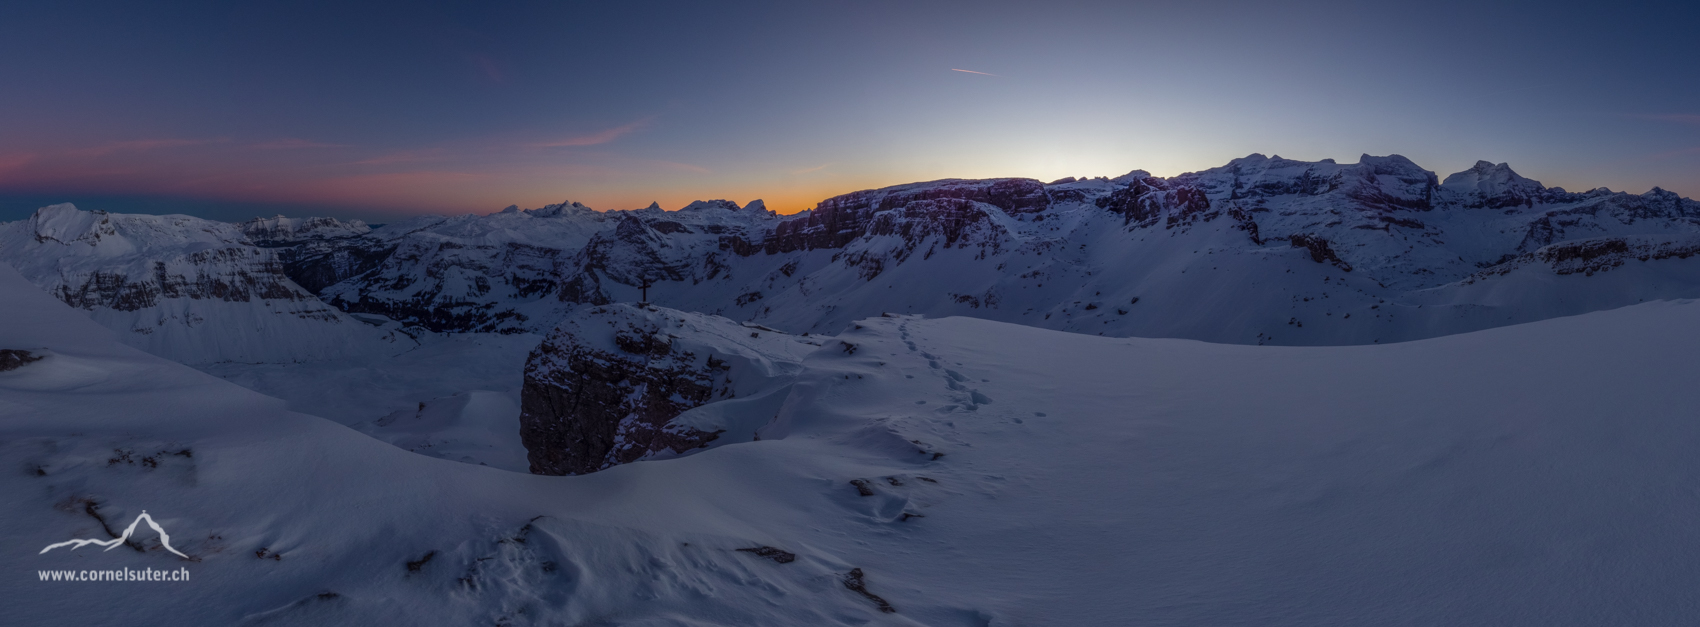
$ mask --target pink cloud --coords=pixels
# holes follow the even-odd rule
[[[429,149],[396,151],[364,160],[353,162],[357,165],[386,165],[402,163],[412,163],[441,160],[445,156],[447,151],[442,148],[427,148]]]
[[[276,150],[318,148],[329,148],[350,147],[347,145],[316,142],[297,138],[286,138],[253,144],[252,148],[263,150]]]
[[[692,164],[667,161],[655,161],[656,164],[663,166],[667,168],[678,169],[696,173],[711,173],[710,169]]]
[[[647,126],[654,118],[644,118],[622,126],[609,129],[593,134],[570,138],[558,141],[536,144],[537,148],[590,146],[604,144],[612,141],[626,134]]]
[[[204,145],[229,141],[224,139],[203,140],[185,139],[153,139],[149,140],[135,140],[115,142],[87,148],[65,151],[66,155],[81,157],[99,157],[121,152],[138,152],[180,147]]]
[[[27,153],[22,154],[0,155],[0,172],[20,168],[36,160],[36,155]]]

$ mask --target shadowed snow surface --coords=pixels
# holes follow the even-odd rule
[[[0,375],[0,489],[8,505],[0,524],[0,557],[15,570],[0,587],[7,624],[154,624],[1057,625],[1672,624],[1689,620],[1700,575],[1695,547],[1700,398],[1700,304],[1672,301],[1397,345],[1297,348],[1091,337],[975,319],[872,318],[858,323],[808,357],[780,411],[755,440],[574,477],[536,477],[412,454],[331,421],[287,410],[283,402],[116,343],[112,334],[0,266],[0,347],[32,350],[47,357]],[[187,562],[138,531],[139,549],[36,552],[70,538],[105,537],[101,519],[119,529],[144,509],[168,531]],[[192,571],[191,583],[39,583],[31,569],[180,568]],[[764,546],[796,554],[788,564],[737,549]],[[865,590],[889,603],[894,614],[844,584],[854,568]]]

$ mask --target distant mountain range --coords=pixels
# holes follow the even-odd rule
[[[886,312],[969,316],[1096,335],[1174,337],[1244,344],[1327,345],[1404,341],[1624,306],[1645,300],[1700,297],[1700,203],[1660,189],[1638,195],[1601,189],[1575,193],[1523,178],[1506,165],[1483,162],[1443,179],[1396,154],[1343,164],[1252,155],[1209,170],[1163,179],[1138,170],[1116,178],[942,180],[857,192],[824,200],[812,211],[780,217],[756,202],[699,201],[679,210],[594,211],[576,203],[459,217],[425,216],[376,227],[324,218],[268,218],[232,225],[182,216],[113,215],[56,205],[22,221],[0,225],[0,257],[42,287],[151,351],[185,361],[283,361],[332,357],[339,351],[407,343],[407,327],[437,332],[547,332],[579,305],[636,301],[646,280],[653,303],[793,331],[835,332],[851,321]],[[265,347],[239,328],[292,339]]]

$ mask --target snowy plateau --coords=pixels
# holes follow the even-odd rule
[[[190,217],[111,214],[58,204],[0,228],[0,539],[6,565],[0,624],[297,625],[1656,625],[1693,623],[1700,595],[1700,384],[1700,204],[1670,192],[1564,191],[1487,161],[1443,178],[1397,155],[1342,164],[1250,155],[1218,168],[1171,177],[943,180],[843,194],[795,216],[716,199],[673,210],[596,211],[576,203],[467,216],[422,216],[375,226],[327,218],[262,218],[231,224]],[[189,569],[190,582],[47,582],[44,571]],[[145,510],[171,544],[146,525],[112,548],[42,549],[74,539],[115,540]]]

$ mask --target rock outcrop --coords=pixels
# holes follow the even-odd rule
[[[0,372],[15,370],[25,365],[42,359],[43,357],[34,354],[30,351],[15,349],[0,349]]]
[[[716,443],[731,425],[723,422],[681,420],[681,414],[710,403],[774,392],[799,370],[802,357],[820,346],[822,339],[794,336],[713,316],[625,304],[582,308],[559,325],[531,354],[526,365],[521,407],[521,438],[527,452],[531,473],[553,475],[583,474],[642,459],[680,454]]]

